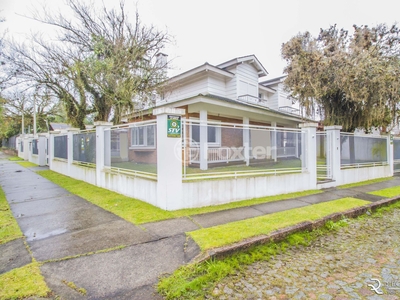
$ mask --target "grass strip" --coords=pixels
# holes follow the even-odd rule
[[[316,229],[311,232],[298,232],[290,235],[282,241],[269,243],[252,247],[248,250],[235,253],[223,259],[213,259],[200,263],[194,263],[183,266],[179,268],[170,275],[161,278],[157,285],[157,291],[167,299],[204,299],[222,279],[229,275],[233,275],[241,270],[246,266],[258,261],[266,261],[278,254],[283,253],[291,247],[302,246],[308,246],[317,238],[322,235],[327,234],[340,228],[347,226],[349,222],[356,222],[370,218],[370,216],[366,214],[360,216],[355,220],[342,219],[337,222],[329,221],[323,227]],[[372,213],[371,217],[380,217],[384,217],[386,213],[396,209],[400,209],[400,200],[390,205],[378,209]],[[219,295],[211,295],[216,298]]]
[[[333,213],[340,212],[356,207],[366,205],[369,201],[362,200],[348,197],[328,202],[293,209],[240,221],[220,225],[208,228],[199,229],[188,233],[199,246],[203,250],[207,250],[212,248],[225,246],[257,235],[268,234],[276,230],[297,224],[306,221],[313,221]]]
[[[322,193],[322,190],[309,190],[307,191],[297,192],[291,193],[272,196],[269,196],[234,202],[219,205],[209,206],[198,208],[183,209],[172,212],[178,217],[183,216],[187,216],[206,213],[219,211],[236,208],[249,206],[264,203],[283,200],[301,197],[304,196]]]
[[[393,180],[393,177],[385,177],[383,178],[379,178],[365,181],[354,183],[342,185],[337,187],[339,189],[343,189],[355,187],[371,184],[376,183],[392,180]]]
[[[370,194],[385,197],[391,198],[400,195],[400,186],[394,186],[396,187],[392,187],[379,190],[367,193]]]
[[[10,271],[0,275],[0,299],[21,299],[29,297],[44,297],[48,295],[51,291],[47,286],[45,282],[43,277],[40,272],[39,265],[36,261],[25,266],[18,268],[14,269]]]
[[[24,159],[17,156],[11,156],[13,157],[9,157],[8,160],[13,161],[24,161]]]
[[[28,168],[33,167],[37,167],[38,165],[28,161],[24,161],[18,162],[20,161],[16,162],[23,167]]]
[[[348,225],[347,220],[341,220],[337,222],[328,222],[325,227],[309,232],[299,232],[290,235],[282,241],[278,242],[273,242],[263,245],[253,246],[245,251],[235,253],[223,259],[213,259],[200,263],[194,263],[180,267],[169,276],[166,276],[160,279],[157,285],[157,291],[167,299],[205,299],[210,290],[220,281],[227,276],[235,274],[246,266],[258,261],[268,260],[278,254],[283,253],[291,246],[307,246],[319,236],[326,233]]]
[[[173,218],[174,216],[171,212],[165,211],[152,205],[139,200],[122,195],[90,184],[49,170],[42,171],[38,171],[37,173],[69,191],[73,194],[77,195],[98,206],[117,215],[126,220],[134,224],[139,224]]]
[[[117,215],[126,220],[135,224],[140,224],[168,219],[205,213],[218,211],[247,206],[263,203],[288,199],[314,194],[323,192],[319,190],[313,190],[260,198],[235,202],[220,205],[189,209],[184,209],[173,211],[165,211],[145,202],[110,191],[106,189],[100,188],[85,182],[48,170],[37,171],[38,174],[64,188],[70,192],[83,198],[90,202],[103,208]]]
[[[14,218],[4,193],[0,186],[0,244],[1,244],[23,237],[23,235],[18,225],[18,224]]]

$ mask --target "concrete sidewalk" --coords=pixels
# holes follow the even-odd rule
[[[370,201],[382,199],[365,193],[400,184],[400,178],[395,177],[391,180],[366,186],[347,189],[331,189],[319,194],[222,211],[151,223],[136,226],[72,194],[35,173],[36,168],[28,169],[7,160],[5,154],[0,154],[0,182],[13,213],[25,237],[34,258],[43,263],[41,270],[50,288],[58,295],[65,299],[157,299],[153,285],[156,283],[159,275],[171,272],[200,253],[198,246],[190,239],[186,237],[185,232],[281,211],[350,196]],[[30,262],[31,258],[21,239],[0,245],[0,274]],[[73,282],[76,286],[85,288],[87,292],[86,298],[66,285],[62,281]],[[85,254],[108,249],[107,252],[89,255]],[[125,247],[120,250],[112,250],[121,246]]]

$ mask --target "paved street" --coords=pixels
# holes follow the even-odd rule
[[[339,299],[400,299],[400,210],[396,210],[379,218],[370,218],[359,221],[350,220],[350,225],[341,229],[337,232],[319,238],[308,247],[293,248],[285,253],[277,256],[269,261],[259,262],[248,267],[244,271],[224,279],[215,290],[210,291],[208,299]],[[378,288],[378,279],[382,286],[377,291],[383,294],[378,294],[371,290],[369,284]]]

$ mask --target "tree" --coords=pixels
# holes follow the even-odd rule
[[[135,107],[135,100],[141,102],[149,102],[151,94],[160,89],[166,77],[167,62],[161,62],[157,58],[170,40],[168,34],[158,30],[152,26],[146,26],[141,23],[138,12],[135,16],[135,23],[130,23],[123,1],[119,3],[119,10],[103,8],[98,12],[93,6],[74,0],[68,0],[67,4],[74,14],[74,21],[65,18],[65,14],[54,15],[47,13],[43,16],[35,15],[36,19],[47,24],[55,26],[61,30],[59,40],[68,45],[69,50],[74,49],[74,53],[80,56],[70,67],[78,68],[81,82],[84,89],[90,96],[93,111],[95,115],[95,120],[107,121],[113,113],[114,122],[118,124],[122,111],[131,110]]]
[[[317,106],[321,107],[324,114],[324,125],[342,125],[344,131],[352,132],[357,128],[363,128],[368,131],[373,127],[388,126],[398,118],[398,105],[400,98],[400,29],[395,25],[388,27],[382,24],[372,28],[354,25],[354,31],[352,35],[344,29],[337,29],[336,25],[325,30],[321,30],[318,37],[312,37],[309,32],[299,34],[282,45],[281,53],[287,64],[284,71],[288,75],[285,81],[286,88],[291,91],[293,97],[309,112]]]
[[[157,58],[166,45],[169,39],[167,34],[152,27],[142,26],[137,12],[134,25],[130,23],[122,1],[118,10],[103,7],[101,11],[96,10],[93,5],[81,3],[76,0],[67,0],[67,5],[75,16],[71,19],[67,19],[65,12],[56,14],[43,10],[44,14],[35,13],[33,18],[43,23],[54,26],[58,29],[58,37],[54,40],[45,39],[36,34],[31,37],[31,45],[27,46],[13,41],[8,41],[8,50],[5,56],[9,64],[8,73],[15,79],[10,85],[15,86],[28,84],[37,88],[45,88],[61,101],[65,108],[69,122],[75,127],[84,128],[87,116],[94,116],[94,121],[108,121],[113,117],[114,123],[119,123],[121,114],[125,111],[134,109],[136,103],[149,102],[149,96],[160,88],[165,80],[167,62],[160,64]]]
[[[4,92],[3,97],[0,98],[2,106],[0,125],[1,127],[0,138],[7,138],[17,134],[22,133],[22,117],[24,120],[24,132],[28,133],[26,128],[29,127],[33,130],[33,119],[34,109],[36,106],[37,132],[47,132],[48,128],[48,123],[53,121],[59,118],[63,119],[62,110],[46,90],[38,90],[33,94],[24,93],[17,91],[5,93]],[[34,101],[36,102],[34,106]]]

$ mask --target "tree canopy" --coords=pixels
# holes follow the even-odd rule
[[[287,75],[285,85],[292,95],[309,113],[318,106],[322,108],[324,125],[342,125],[344,131],[352,132],[357,128],[368,130],[374,127],[385,127],[397,122],[400,96],[400,29],[395,25],[390,27],[381,24],[371,28],[367,26],[353,26],[354,31],[351,35],[346,29],[339,29],[334,25],[327,29],[321,29],[319,35],[314,37],[308,32],[299,34],[282,45],[281,54],[288,64],[284,70]]]
[[[93,4],[72,0],[66,0],[67,5],[74,16],[68,19],[65,12],[54,13],[44,10],[33,15],[33,19],[58,29],[58,37],[52,41],[37,34],[31,37],[31,44],[27,45],[13,41],[7,41],[7,50],[4,56],[8,65],[7,72],[13,76],[12,86],[26,85],[47,90],[64,105],[68,120],[74,127],[84,128],[84,122],[88,115],[93,116],[95,121],[113,121],[118,124],[122,113],[133,110],[137,104],[149,103],[152,94],[161,88],[166,75],[167,62],[158,59],[169,40],[169,35],[151,26],[146,26],[141,23],[138,13],[134,14],[134,23],[130,22],[122,0],[118,8],[109,9],[104,6],[99,10]]]

